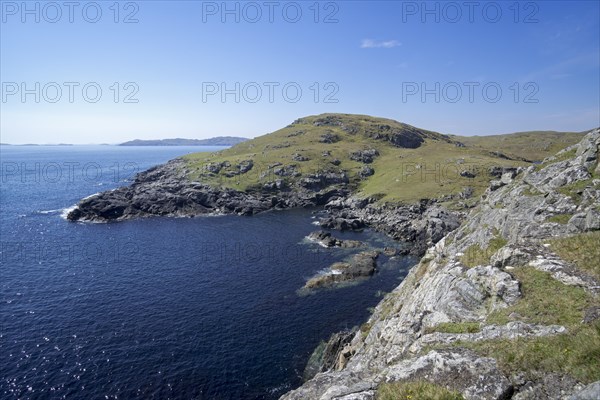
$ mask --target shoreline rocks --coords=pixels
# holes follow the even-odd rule
[[[252,192],[242,192],[227,188],[218,188],[188,179],[185,172],[185,161],[176,159],[138,174],[132,184],[90,196],[80,201],[67,215],[67,220],[98,222],[121,221],[136,218],[159,216],[180,217],[192,217],[206,215],[223,215],[228,214],[251,215],[270,210],[313,207],[322,206],[332,199],[346,197],[349,193],[345,184],[323,186],[313,190],[302,188],[295,190],[287,188],[283,185],[273,185],[274,192],[267,190]],[[249,163],[245,163],[243,169],[251,168]]]
[[[343,240],[333,237],[331,233],[320,230],[321,231],[316,231],[309,234],[308,239],[314,241],[318,243],[323,247],[327,247],[354,248],[363,246],[362,242],[355,240]]]
[[[348,262],[338,262],[334,263],[329,267],[329,271],[325,273],[319,274],[308,280],[302,289],[315,289],[325,287],[330,287],[339,284],[352,281],[357,279],[371,276],[375,273],[377,265],[376,260],[379,255],[379,251],[364,251],[354,255]]]

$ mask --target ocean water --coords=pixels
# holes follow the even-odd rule
[[[360,284],[305,295],[297,291],[311,275],[359,250],[326,249],[305,240],[305,236],[316,229],[314,210],[271,212],[251,217],[154,218],[106,224],[72,223],[60,216],[82,197],[128,183],[135,173],[186,153],[201,150],[197,147],[116,147],[112,146],[38,147],[1,146],[2,182],[0,196],[0,399],[88,398],[193,399],[273,399],[302,384],[302,371],[313,349],[332,333],[362,323],[379,300],[380,291],[389,291],[400,283],[415,259],[379,257],[379,273]],[[338,237],[362,240],[378,247],[393,244],[385,236],[367,231],[360,233],[334,233]]]

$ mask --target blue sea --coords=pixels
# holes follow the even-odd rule
[[[0,399],[130,399],[273,399],[302,384],[302,371],[313,349],[335,332],[361,324],[384,293],[398,285],[415,260],[410,258],[389,259],[381,255],[377,275],[358,284],[306,295],[298,291],[310,276],[360,250],[326,249],[304,239],[315,229],[315,210],[273,211],[252,217],[230,216],[190,218],[152,218],[107,224],[75,223],[64,220],[64,211],[84,197],[130,183],[135,173],[187,153],[220,149],[190,147],[49,146],[1,146],[2,181],[0,196]],[[396,245],[383,235],[367,231],[360,233],[333,233],[339,237],[365,241],[376,247]]]

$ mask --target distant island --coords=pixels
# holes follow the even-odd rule
[[[242,137],[220,136],[206,139],[186,139],[180,138],[156,140],[143,140],[137,139],[119,144],[121,146],[231,146],[250,140]]]
[[[56,144],[38,144],[32,143],[20,144],[0,143],[1,146],[73,146],[73,144],[60,143]]]

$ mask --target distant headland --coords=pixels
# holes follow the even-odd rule
[[[232,146],[245,141],[249,140],[248,138],[227,136],[221,136],[205,139],[186,139],[180,138],[156,140],[143,140],[137,139],[118,144],[121,146]]]

